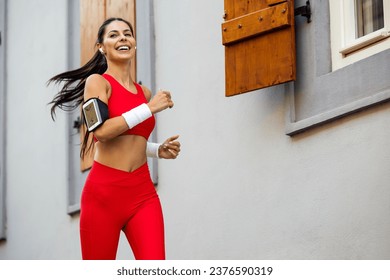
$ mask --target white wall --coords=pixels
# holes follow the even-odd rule
[[[222,21],[223,1],[192,0],[171,0],[167,1],[154,1],[156,22],[157,86],[170,89],[175,102],[175,109],[158,114],[158,139],[162,140],[176,133],[180,134],[183,147],[180,159],[159,163],[160,195],[165,213],[168,258],[177,259],[371,259],[390,258],[390,219],[390,197],[389,180],[390,152],[387,145],[390,138],[389,121],[390,116],[389,105],[384,105],[291,138],[284,134],[286,113],[283,86],[229,98],[224,97],[224,51],[221,41],[220,25]],[[173,6],[179,12],[171,11]]]

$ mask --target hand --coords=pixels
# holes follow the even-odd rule
[[[159,90],[156,95],[152,98],[148,104],[149,107],[153,115],[154,114],[164,110],[168,108],[172,108],[174,105],[173,101],[171,99],[171,95],[169,91],[167,91]]]
[[[161,145],[160,145],[158,153],[159,154],[159,158],[170,159],[176,159],[180,152],[180,149],[181,145],[179,141],[174,141],[177,140],[179,137],[179,135],[177,135],[169,138]]]

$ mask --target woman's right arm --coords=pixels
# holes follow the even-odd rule
[[[97,74],[93,74],[87,78],[84,91],[84,102],[91,98],[96,98],[108,105],[109,84],[101,75]],[[123,117],[120,116],[108,119],[101,125],[93,131],[94,135],[100,142],[104,142],[114,138],[118,136],[124,132],[129,129]]]
[[[108,119],[100,126],[93,131],[95,137],[101,142],[106,142],[120,135],[129,129],[131,122],[135,125],[137,124],[137,115],[134,119],[134,114],[138,114],[140,108],[136,107],[120,116]],[[100,74],[93,74],[87,78],[84,91],[84,101],[85,101],[91,98],[98,98],[106,104],[108,104],[108,97],[110,88],[108,83]],[[150,114],[154,114],[174,105],[169,95],[159,91],[147,105],[147,110],[150,110]],[[143,109],[145,111],[145,105]]]

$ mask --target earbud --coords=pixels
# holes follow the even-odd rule
[[[102,48],[99,48],[100,53],[104,55],[104,52]]]
[[[135,51],[137,48],[137,46],[134,46]]]

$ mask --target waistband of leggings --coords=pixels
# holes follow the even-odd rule
[[[138,176],[138,175],[145,174],[145,173],[149,174],[149,170],[148,166],[146,162],[136,169],[130,172],[129,172],[111,167],[100,163],[96,161],[94,161],[90,172],[93,173],[98,173],[101,177],[104,173],[104,176],[113,177],[117,178],[117,179],[121,178],[125,179]]]

